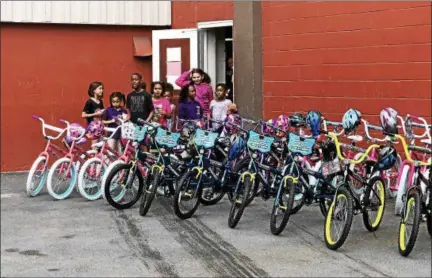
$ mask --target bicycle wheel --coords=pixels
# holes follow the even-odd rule
[[[108,176],[106,182],[104,186],[104,190],[107,202],[115,208],[120,210],[129,208],[133,206],[138,201],[141,196],[143,190],[144,184],[144,179],[139,169],[132,169],[132,162],[127,164],[120,164],[114,167]],[[138,165],[134,166],[138,168]]]
[[[49,194],[54,198],[58,200],[62,200],[70,196],[75,186],[77,178],[77,172],[76,165],[73,164],[69,158],[63,157],[54,162],[48,174],[47,181],[47,189]],[[56,181],[52,181],[55,177]],[[67,171],[69,167],[70,171]]]
[[[200,204],[200,200],[202,191],[199,187],[199,178],[198,174],[196,170],[192,171],[187,171],[180,179],[175,192],[173,200],[173,208],[176,215],[181,219],[186,219],[191,217],[195,212]],[[183,201],[187,202],[190,201],[190,204],[184,205]]]
[[[341,247],[344,243],[349,233],[352,224],[353,216],[353,198],[350,192],[344,187],[340,187],[337,192],[336,201],[332,203],[325,219],[324,232],[324,239],[327,247],[332,250],[335,250]],[[333,237],[332,228],[333,224],[336,227],[342,227],[342,231],[336,232],[336,237]],[[337,222],[344,220],[343,224],[337,224]],[[340,207],[338,206],[343,205]]]
[[[154,173],[149,175],[146,182],[145,188],[143,192],[140,204],[139,212],[141,216],[145,216],[147,214],[156,194],[157,188],[159,187],[161,174],[157,169]]]
[[[85,162],[82,166],[79,172],[78,183],[78,188],[81,195],[88,200],[92,201],[100,198],[102,194],[102,188],[101,183],[102,183],[101,179],[106,169],[106,166],[99,157],[93,157]]]
[[[225,193],[224,189],[221,184],[217,186],[217,187],[213,185],[214,186],[203,188],[202,193],[201,195],[200,193],[200,203],[204,205],[205,206],[214,205],[218,203],[224,197]],[[221,179],[221,175],[224,171],[219,167],[215,166],[214,168],[213,166],[213,170],[217,176]]]
[[[287,178],[285,183],[284,181],[280,186],[279,198],[275,198],[273,203],[273,207],[270,222],[270,228],[271,232],[275,235],[279,235],[283,231],[287,224],[289,220],[290,215],[293,210],[295,191],[296,184],[293,183],[291,179]],[[278,218],[278,211],[282,211],[282,215]],[[278,224],[278,219],[281,221]]]
[[[102,197],[106,200],[105,191],[105,186],[107,178],[109,174],[116,166],[121,164],[125,164],[125,161],[124,161],[120,159],[111,163],[106,169],[102,177],[101,186]],[[118,196],[115,198],[119,198],[122,196]],[[118,184],[119,183],[114,183],[114,185]],[[112,181],[111,184],[113,184]],[[113,189],[115,189],[114,187]]]
[[[363,211],[363,221],[364,225],[368,231],[373,232],[377,230],[383,218],[385,208],[386,194],[386,190],[385,183],[381,177],[376,176],[371,179],[368,183],[368,189],[366,190],[365,199],[367,203]],[[375,217],[373,215],[376,213]]]
[[[228,220],[228,224],[230,228],[235,228],[240,220],[245,209],[248,204],[248,198],[250,195],[252,184],[251,175],[244,175],[244,181],[239,181],[238,186],[233,195],[233,201],[231,204],[231,208]]]
[[[409,255],[413,249],[418,235],[421,218],[421,209],[420,196],[417,190],[413,189],[408,192],[406,205],[405,210],[402,214],[401,220],[399,226],[399,236],[398,245],[400,254],[405,257]],[[412,221],[407,221],[412,217]],[[411,230],[407,228],[411,226]]]
[[[38,195],[41,191],[43,187],[45,184],[48,172],[48,169],[47,160],[45,156],[39,156],[34,162],[29,172],[26,184],[26,191],[29,197],[33,197]]]

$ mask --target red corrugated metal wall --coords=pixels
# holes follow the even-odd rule
[[[200,2],[192,1],[185,2],[181,1],[172,1],[172,28],[178,29],[187,28],[197,28],[197,22],[204,21],[209,21],[226,20],[233,19],[233,1],[204,1]]]
[[[401,114],[412,113],[417,115],[430,117],[431,111],[431,2],[398,2],[263,2],[263,50],[264,118],[276,116],[282,112],[287,113],[318,109],[331,119],[339,119],[348,108],[357,108],[371,120],[376,122],[379,111],[386,106],[395,107]]]
[[[54,125],[61,126],[58,120],[62,118],[73,122],[86,123],[80,117],[83,105],[88,97],[87,92],[89,83],[93,81],[102,81],[105,86],[104,104],[108,105],[110,92],[118,90],[126,93],[130,91],[130,73],[140,71],[149,85],[151,78],[151,57],[139,60],[133,57],[133,36],[151,36],[151,27],[118,27],[39,24],[9,24],[1,23],[1,172],[10,171],[28,170],[33,161],[44,146],[40,123],[32,119],[31,114],[38,114]]]

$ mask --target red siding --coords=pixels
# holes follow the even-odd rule
[[[131,90],[129,85],[130,74],[137,71],[142,73],[145,80],[149,85],[151,78],[151,58],[139,59],[133,58],[133,36],[151,36],[151,29],[144,27],[120,27],[25,24],[5,24],[1,23],[1,128],[1,172],[10,171],[28,170],[33,161],[44,146],[40,123],[32,119],[31,115],[36,114],[46,119],[48,123],[58,126],[63,126],[58,120],[62,118],[74,122],[85,124],[84,120],[80,118],[82,108],[87,98],[87,91],[90,81],[102,81],[105,86],[105,93],[104,102],[107,107],[109,103],[108,96],[112,91],[119,90],[126,93]]]
[[[185,2],[181,1],[172,1],[172,28],[178,29],[187,28],[197,28],[197,22],[208,21],[229,20],[233,20],[233,1],[204,1],[200,2],[194,1],[189,1]]]
[[[410,113],[430,117],[431,111],[431,4],[426,2],[263,2],[263,50],[264,118],[272,117],[282,112],[288,113],[318,109],[331,119],[341,119],[342,113],[351,107],[356,108],[365,114],[377,115],[384,106],[392,106],[402,114]],[[376,117],[372,116],[369,120],[376,121]]]

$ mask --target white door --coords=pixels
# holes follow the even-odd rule
[[[152,73],[154,81],[163,81],[170,82],[176,90],[181,89],[175,84],[175,80],[179,77],[181,73],[190,69],[198,67],[198,42],[197,29],[170,29],[168,30],[158,30],[152,31]]]

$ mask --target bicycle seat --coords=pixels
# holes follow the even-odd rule
[[[360,135],[349,135],[351,136],[346,137],[352,141],[356,142],[360,142],[363,141],[363,137]]]
[[[421,143],[423,143],[427,145],[431,145],[432,144],[431,139],[421,139]]]

